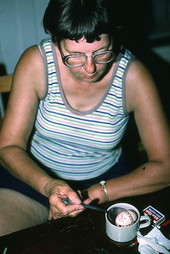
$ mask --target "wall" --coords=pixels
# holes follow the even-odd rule
[[[50,0],[0,0],[0,64],[4,64],[8,74],[12,73],[19,58],[23,51],[32,44],[37,44],[43,38],[49,37],[44,32],[41,24],[44,11],[49,1]],[[128,19],[130,23],[130,27],[134,27],[134,32],[145,33],[150,33],[149,37],[152,41],[165,37],[170,37],[170,0],[138,0],[140,1],[132,0],[129,1],[125,0],[118,0],[121,4],[121,13],[125,16],[126,24]],[[167,61],[170,62],[170,45],[153,45],[153,52],[159,55]],[[133,20],[140,17],[140,21],[136,22]],[[133,7],[135,7],[136,11],[135,13]]]
[[[50,0],[0,0],[0,64],[4,64],[6,69],[7,74],[12,73],[17,62],[20,56],[25,49],[30,46],[38,43],[43,38],[49,37],[44,33],[42,25],[42,19],[44,11],[49,1]]]

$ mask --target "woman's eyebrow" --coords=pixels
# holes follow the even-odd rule
[[[70,51],[66,49],[67,52],[71,54],[79,54],[77,53],[82,54],[83,53],[84,55],[84,52],[78,51]]]
[[[94,53],[98,51],[104,50],[105,48],[105,50],[109,48],[110,46],[110,44],[106,46],[104,46],[98,49],[93,52]]]
[[[84,52],[78,51],[71,51],[66,48],[64,49],[70,54],[79,54],[77,53],[82,54],[86,54]],[[101,47],[102,48],[97,49],[91,53],[96,53],[97,52],[105,49],[105,50],[109,48],[110,47],[110,43],[109,45]]]

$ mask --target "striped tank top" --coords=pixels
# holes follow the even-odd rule
[[[35,124],[35,131],[31,145],[31,153],[44,165],[59,177],[68,180],[85,180],[94,178],[104,173],[114,165],[118,160],[122,151],[120,143],[125,131],[129,117],[126,110],[125,99],[125,86],[124,77],[132,58],[132,54],[127,50],[120,56],[120,60],[116,63],[116,67],[106,93],[98,105],[94,108],[87,112],[76,111],[69,106],[62,90],[62,86],[60,80],[56,56],[53,43],[49,40],[44,40],[39,47],[44,57],[46,63],[48,87],[46,97],[40,101]]]

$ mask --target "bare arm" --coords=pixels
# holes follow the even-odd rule
[[[72,215],[74,215],[74,210],[82,209],[82,206],[78,205],[81,202],[76,193],[63,181],[56,180],[52,178],[31,159],[26,152],[28,139],[32,130],[34,123],[38,106],[39,100],[45,96],[46,92],[45,74],[43,60],[37,47],[33,46],[26,51],[21,58],[16,68],[14,75],[12,89],[7,110],[0,134],[0,158],[1,162],[9,172],[35,189],[42,194],[50,198],[51,208],[54,214],[59,213],[59,209],[64,215],[73,212]],[[78,206],[67,206],[62,203],[62,195],[68,196]]]
[[[43,79],[40,79],[40,75],[37,75],[37,81],[35,78],[35,72],[41,67],[42,69],[42,62],[37,64],[35,60],[41,59],[38,55],[38,51],[34,48],[30,48],[24,53],[19,62],[16,68],[14,75],[12,89],[4,121],[1,132],[1,144],[0,142],[1,150],[1,160],[2,162],[12,174],[24,180],[25,170],[28,164],[29,170],[33,169],[37,167],[37,172],[41,171],[29,158],[25,151],[26,151],[28,138],[32,130],[33,125],[37,108],[40,95],[42,91]],[[37,185],[32,179],[31,175],[36,175],[32,172],[34,174],[29,174],[27,177],[28,184],[35,185],[37,190],[43,192],[41,189],[42,183]],[[38,84],[40,84],[41,89],[38,88]],[[46,179],[41,178],[42,182]],[[16,158],[21,158],[17,161]]]
[[[124,176],[118,178],[112,179],[107,182],[107,188],[110,200],[114,200],[122,197],[139,195],[156,191],[164,188],[170,186],[170,136],[169,127],[164,115],[158,94],[151,76],[142,64],[138,62],[134,62],[131,66],[127,75],[126,86],[127,107],[129,112],[133,112],[140,136],[148,156],[148,162],[135,169],[130,173]],[[104,202],[104,195],[102,187],[96,184],[89,189],[89,195],[92,199],[98,196],[100,202]]]

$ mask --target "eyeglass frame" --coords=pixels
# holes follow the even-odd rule
[[[80,64],[75,66],[69,65],[66,61],[67,59],[71,57],[84,56],[86,59],[87,62],[87,58],[89,57],[92,57],[94,61],[95,64],[107,64],[115,60],[116,56],[114,55],[113,50],[108,50],[100,52],[93,53],[91,56],[87,56],[85,53],[73,54],[65,55],[65,57],[61,48],[61,46],[59,46],[59,50],[62,58],[62,62],[65,63],[63,64],[70,68],[74,68],[81,67],[85,65],[86,61],[84,64]],[[95,62],[95,58],[97,55],[101,55],[106,53],[112,53],[113,55],[113,59],[110,60],[106,62],[101,63]]]

